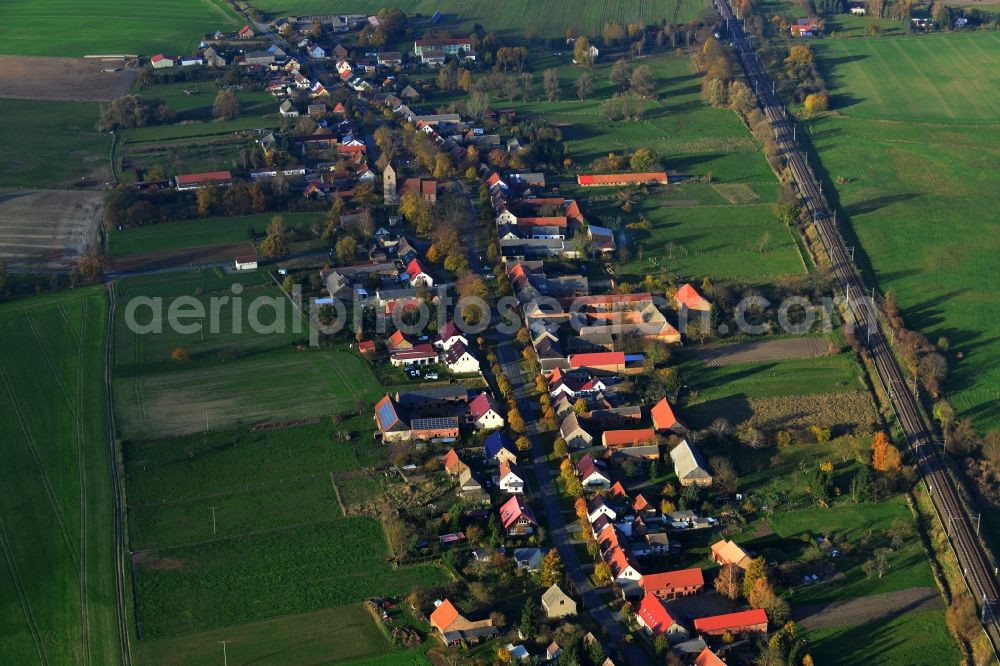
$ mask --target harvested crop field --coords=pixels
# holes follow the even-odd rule
[[[87,245],[93,241],[102,215],[102,196],[100,192],[87,191],[33,190],[9,190],[0,192],[0,254],[11,266],[20,267],[64,269],[73,265]]]
[[[828,347],[821,338],[810,336],[784,339],[753,341],[755,342],[708,346],[692,348],[691,353],[704,362],[711,365],[725,365],[821,356],[828,354]]]
[[[740,423],[751,420],[760,427],[771,429],[817,425],[829,427],[876,423],[876,411],[869,394],[860,390],[836,393],[760,398],[742,398],[738,397],[713,400],[689,407],[687,413],[692,423],[698,426],[706,426],[717,418],[725,418],[732,423]]]
[[[791,615],[806,629],[822,629],[840,626],[848,626],[874,620],[883,620],[906,613],[943,609],[943,600],[939,591],[931,587],[916,587],[887,593],[851,599],[834,601],[830,603],[809,605],[796,608]]]
[[[112,272],[121,273],[186,266],[209,265],[232,261],[237,256],[256,254],[256,248],[252,242],[237,243],[135,254],[114,260],[111,268]]]
[[[81,101],[109,101],[128,92],[138,74],[138,68],[126,68],[123,59],[100,59],[0,56],[0,98]]]

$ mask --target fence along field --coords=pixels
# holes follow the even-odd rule
[[[164,0],[154,3],[125,0],[90,0],[84,3],[71,0],[5,0],[0,6],[0,54],[20,55],[74,56],[120,54],[151,55],[162,52],[173,54],[191,53],[203,35],[217,30],[230,31],[239,27],[237,15],[220,0]]]
[[[655,3],[638,0],[592,0],[584,3],[571,0],[546,0],[543,7],[531,0],[512,0],[502,3],[496,3],[485,0],[386,0],[374,3],[366,0],[252,0],[251,4],[271,18],[290,15],[346,13],[371,13],[382,7],[396,7],[409,14],[422,14],[426,21],[438,10],[446,17],[441,27],[469,29],[479,23],[488,31],[507,33],[513,38],[520,39],[529,31],[533,31],[540,37],[565,37],[567,28],[576,26],[581,34],[598,35],[606,22],[626,23],[643,21],[647,24],[658,24],[664,19],[676,23],[685,23],[696,17],[710,5],[702,0],[667,0]]]
[[[3,466],[0,470],[0,570],[0,662],[8,664],[33,663],[112,663],[117,661],[111,491],[102,373],[107,312],[103,292],[97,288],[86,288],[0,306],[0,337],[8,350],[0,360],[0,427],[4,444]]]
[[[994,407],[1000,382],[1000,340],[993,333],[1000,310],[996,297],[1000,283],[994,260],[1000,250],[1000,235],[995,232],[1000,201],[995,174],[1000,158],[1000,135],[995,124],[1000,118],[1000,86],[995,82],[1000,65],[1000,41],[994,33],[873,40],[870,44],[829,45],[869,54],[861,60],[849,60],[826,48],[817,49],[821,63],[831,71],[836,112],[811,122],[810,139],[820,158],[822,171],[848,220],[844,233],[857,235],[868,269],[874,273],[882,290],[895,290],[909,326],[923,331],[932,342],[945,335],[951,344],[952,368],[944,390],[960,417],[970,417],[980,431],[1000,426],[1000,414]],[[922,53],[924,42],[935,58],[923,58],[932,69],[937,61],[945,72],[928,81],[931,74],[891,68],[901,49]],[[977,78],[969,60],[977,54],[988,75]],[[942,120],[944,99],[957,119]],[[974,113],[990,109],[989,127]],[[877,112],[886,116],[884,120],[858,116]],[[921,101],[909,106],[902,91]],[[926,105],[927,116],[910,115]],[[836,107],[845,97],[853,103]],[[981,105],[988,98],[992,106]]]
[[[303,321],[301,334],[293,332],[292,323],[298,315],[285,301],[286,333],[258,334],[249,329],[247,314],[254,296],[282,297],[280,291],[265,274],[225,275],[221,269],[183,276],[175,274],[123,280],[117,286],[121,304],[116,321],[115,380],[114,400],[120,433],[125,438],[151,438],[223,429],[239,425],[326,415],[357,409],[359,405],[372,405],[378,396],[378,382],[364,361],[347,349],[294,350],[293,342],[307,339],[307,323]],[[242,284],[243,331],[238,333],[230,326],[232,307],[223,308],[219,332],[189,335],[181,335],[166,328],[159,334],[140,335],[129,329],[124,315],[129,298],[137,296],[162,297],[168,305],[172,297],[187,295],[201,299],[208,313],[211,297],[232,296],[231,284]],[[175,348],[182,347],[191,355],[191,362],[177,362],[170,359]],[[261,320],[268,323],[268,310],[262,310]]]

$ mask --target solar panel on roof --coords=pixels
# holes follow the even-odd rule
[[[391,402],[387,400],[377,408],[377,416],[380,423],[385,430],[390,427],[397,421],[397,416],[394,408]]]

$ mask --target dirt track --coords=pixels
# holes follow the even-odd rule
[[[729,365],[743,363],[813,357],[825,355],[829,352],[826,343],[820,338],[810,336],[741,343],[692,347],[691,352],[701,360],[711,365]]]
[[[818,629],[859,624],[878,619],[887,619],[907,613],[939,609],[944,606],[939,590],[928,587],[916,587],[893,592],[826,604],[816,604],[793,609],[792,618],[808,629]]]
[[[86,246],[96,240],[96,232],[102,216],[102,192],[93,191],[39,190],[2,190],[0,194],[0,254],[12,267],[31,268],[67,269],[75,263]]]
[[[138,73],[137,68],[124,68],[122,59],[108,60],[95,59],[5,56],[0,56],[0,98],[82,101],[109,101],[128,92]]]

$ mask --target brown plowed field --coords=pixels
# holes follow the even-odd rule
[[[78,101],[109,101],[128,92],[138,73],[138,68],[125,68],[122,59],[107,60],[95,59],[9,56],[0,56],[0,98]]]

